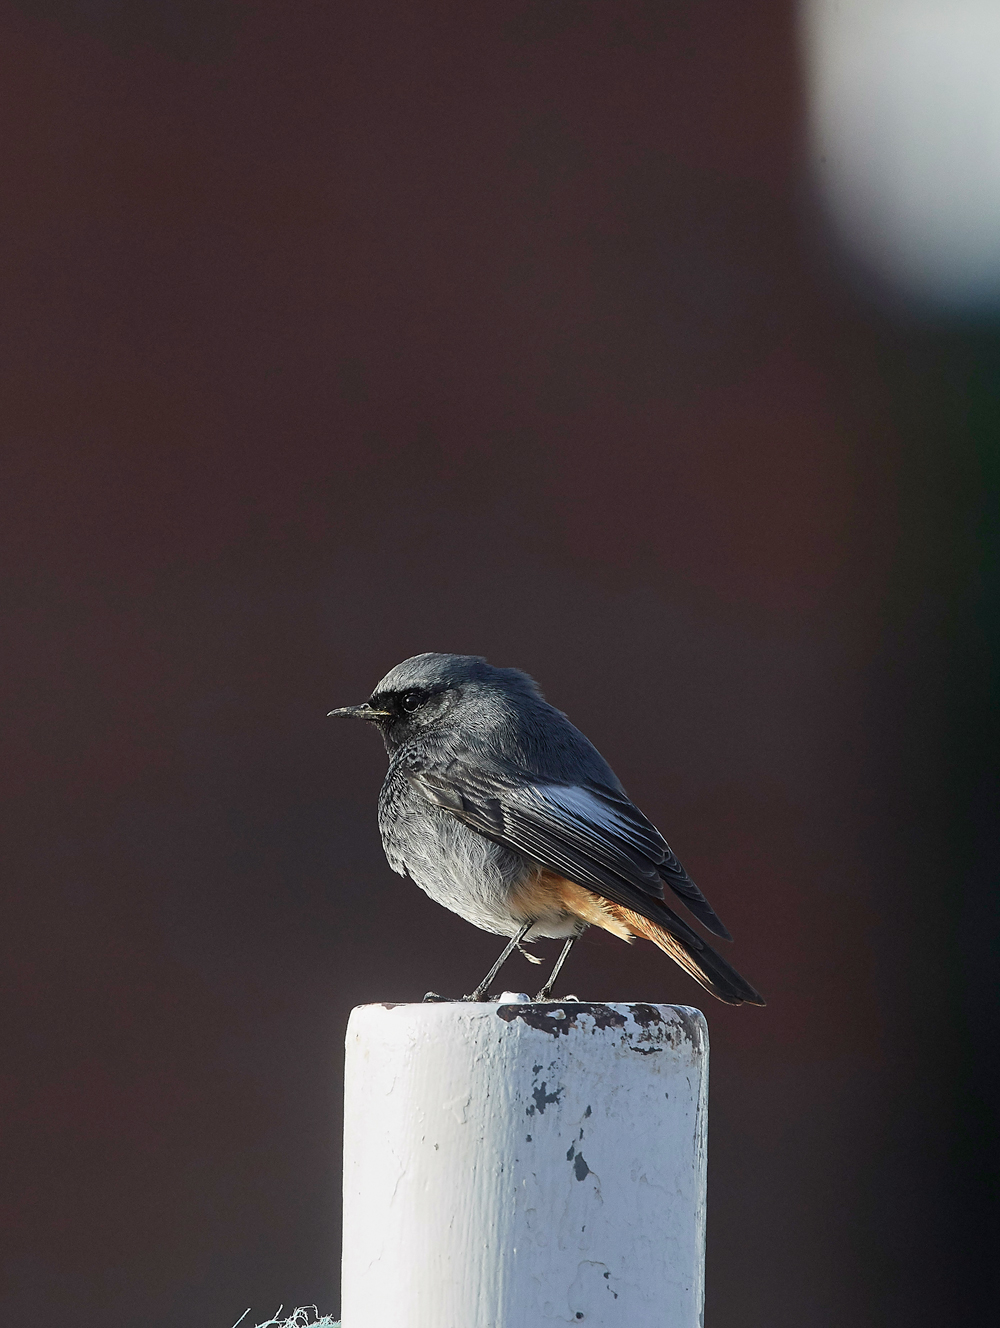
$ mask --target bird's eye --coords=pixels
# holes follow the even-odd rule
[[[424,699],[424,695],[421,691],[415,690],[411,690],[402,694],[400,700],[403,710],[410,713],[414,712],[422,703]]]

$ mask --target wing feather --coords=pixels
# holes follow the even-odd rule
[[[424,797],[480,833],[522,853],[619,904],[660,923],[697,950],[703,946],[701,939],[664,901],[663,882],[668,883],[696,917],[713,932],[730,940],[730,935],[656,829],[625,797],[608,789],[541,782],[528,773],[504,767],[486,754],[477,752],[465,760],[455,757],[436,763],[425,757],[408,765],[405,775]]]

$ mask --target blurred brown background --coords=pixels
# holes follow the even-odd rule
[[[0,279],[5,837],[2,1091],[4,1267],[0,1320],[182,1328],[338,1299],[340,1048],[352,1005],[470,989],[498,947],[386,868],[374,816],[385,757],[375,734],[325,720],[329,707],[362,700],[392,663],[423,649],[479,653],[526,669],[602,750],[735,932],[734,961],[770,998],[767,1010],[707,1008],[713,1036],[708,1311],[711,1328],[867,1328],[960,1322],[981,1303],[993,1228],[992,1069],[973,1054],[996,1033],[990,599],[995,573],[982,523],[997,488],[981,452],[996,425],[993,333],[909,325],[863,302],[825,239],[803,170],[802,91],[792,5],[767,0],[505,0],[495,3],[1,2]],[[704,1003],[700,990],[652,950],[589,936],[569,961],[564,988],[591,997]],[[508,983],[530,983],[536,972],[514,960]]]

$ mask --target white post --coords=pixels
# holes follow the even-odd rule
[[[344,1328],[524,1328],[581,1322],[590,1328],[699,1328],[703,1308],[708,1052],[706,1022],[697,1009],[664,1005],[568,1003],[530,1004],[508,994],[499,1004],[450,1003],[366,1006],[353,1010],[347,1034],[342,1311]]]

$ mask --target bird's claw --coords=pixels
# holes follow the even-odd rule
[[[425,1003],[431,1002],[432,1003],[447,1003],[448,999],[434,992],[428,991],[421,1000]]]

